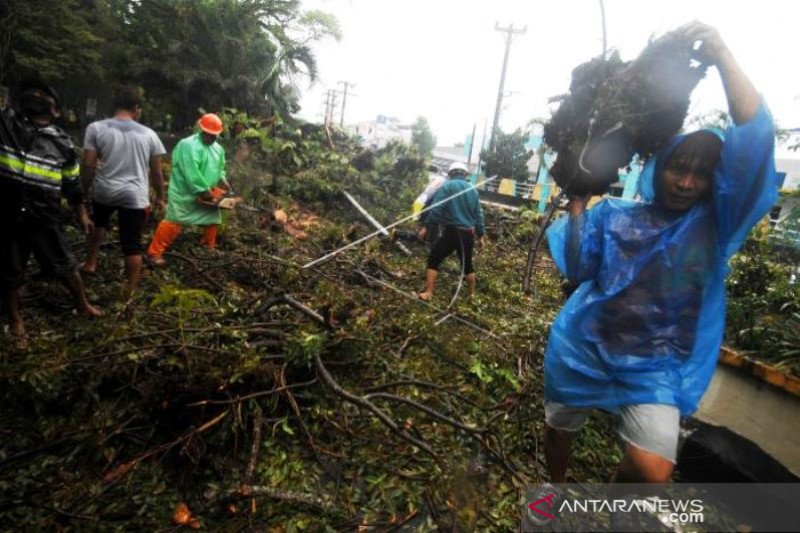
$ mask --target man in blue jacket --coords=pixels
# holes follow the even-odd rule
[[[709,130],[678,136],[649,161],[640,178],[641,205],[609,198],[586,211],[587,198],[571,198],[568,215],[557,221],[547,233],[555,264],[571,280],[580,284],[554,322],[545,357],[545,453],[551,481],[564,483],[572,440],[593,407],[621,415],[620,433],[626,453],[612,480],[620,482],[660,483],[670,481],[676,459],[681,418],[694,413],[714,372],[724,330],[725,286],[728,259],[740,248],[751,228],[767,213],[777,197],[777,180],[774,168],[774,123],[762,99],[715,29],[695,21],[676,31],[684,32],[687,43],[702,43],[696,52],[699,60],[717,67],[723,82],[732,122],[723,136]]]
[[[449,166],[448,179],[437,191],[423,228],[419,232],[419,239],[424,241],[430,228],[442,225],[444,229],[441,236],[433,246],[428,258],[425,290],[417,295],[424,301],[430,301],[433,294],[440,264],[448,256],[456,250],[462,267],[462,274],[467,282],[470,297],[474,296],[476,281],[472,258],[475,244],[482,248],[485,231],[483,214],[479,200],[479,196],[473,185],[466,180],[468,172],[464,164],[456,162]]]

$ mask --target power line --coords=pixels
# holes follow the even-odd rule
[[[514,35],[521,35],[526,33],[527,29],[527,25],[520,29],[514,29],[513,22],[508,28],[501,28],[497,22],[494,30],[505,33],[505,40],[506,44],[497,99],[496,106],[490,140],[489,150],[493,151],[495,147],[496,133],[499,123],[499,118],[501,110],[502,102],[504,95],[504,86],[511,43]]]

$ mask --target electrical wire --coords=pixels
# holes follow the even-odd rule
[[[407,298],[412,299],[426,306],[439,313],[445,312],[445,310],[417,297],[416,294],[409,294],[408,292],[395,287],[387,282],[374,277],[361,270],[355,269],[358,273],[370,282],[376,283],[397,293]],[[500,337],[492,332],[481,327],[455,314],[451,313],[442,318],[451,318],[500,342]]]

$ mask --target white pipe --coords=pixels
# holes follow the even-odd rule
[[[347,192],[343,190],[344,194],[351,203],[364,217],[368,219],[373,226],[385,236],[389,236],[389,232]],[[411,255],[411,251],[402,243],[395,241],[395,245],[403,251],[407,255]]]
[[[451,196],[433,204],[418,213],[414,213],[395,222],[383,228],[383,231],[387,231],[392,228],[400,224],[412,219],[420,214],[425,212],[469,191],[479,186],[497,179],[497,175],[494,176],[465,189]],[[353,242],[321,257],[302,266],[305,269],[326,261],[342,252],[378,235],[382,233],[378,230]]]

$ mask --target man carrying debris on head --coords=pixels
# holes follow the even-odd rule
[[[142,269],[142,248],[141,237],[150,204],[150,186],[148,177],[152,175],[155,192],[156,213],[163,213],[165,205],[161,158],[166,152],[162,142],[154,131],[138,123],[142,113],[143,98],[140,89],[133,87],[122,87],[114,95],[114,118],[94,122],[88,126],[85,135],[82,170],[87,183],[92,181],[92,219],[94,223],[94,230],[88,238],[88,256],[81,268],[82,272],[92,273],[96,270],[99,251],[112,215],[116,210],[119,221],[120,242],[124,258],[126,284],[123,293],[123,300],[128,300],[139,283]]]
[[[197,123],[201,131],[180,141],[172,152],[172,172],[169,180],[167,209],[165,218],[158,226],[147,251],[149,257],[156,266],[166,265],[163,255],[181,231],[182,225],[197,225],[203,227],[202,244],[211,249],[215,249],[218,227],[221,222],[220,208],[215,204],[231,188],[225,178],[225,155],[223,147],[217,143],[217,138],[223,131],[223,121],[215,114],[211,113],[202,116]]]
[[[20,292],[28,259],[33,254],[43,272],[58,278],[72,293],[81,313],[90,317],[100,316],[101,312],[89,303],[76,261],[70,252],[63,226],[66,219],[61,204],[61,196],[65,197],[73,208],[83,232],[90,233],[92,226],[84,205],[79,173],[79,164],[71,139],[52,122],[61,115],[58,94],[40,78],[28,78],[20,83],[12,101],[12,108],[0,112],[0,213],[3,229],[0,239],[0,282],[12,335],[19,339],[25,338],[24,322],[20,310]]]
[[[437,190],[423,228],[419,231],[419,240],[425,240],[427,233],[440,224],[444,226],[443,233],[433,246],[427,260],[426,285],[425,290],[417,295],[422,301],[430,301],[433,295],[439,267],[442,261],[453,252],[457,251],[463,275],[467,282],[470,298],[475,294],[476,276],[473,266],[473,251],[476,241],[479,248],[483,248],[483,238],[485,233],[484,218],[478,193],[470,182],[466,180],[468,173],[465,164],[456,162],[450,165],[448,172],[448,180]]]
[[[677,453],[680,417],[694,413],[714,371],[724,331],[725,287],[728,260],[741,247],[750,229],[766,214],[777,198],[777,181],[774,166],[774,126],[769,111],[715,29],[695,21],[676,31],[684,32],[688,43],[700,43],[696,58],[719,69],[733,122],[722,137],[710,129],[676,137],[649,161],[641,177],[640,192],[646,203],[637,205],[608,198],[586,212],[587,197],[570,199],[567,216],[557,221],[547,233],[554,261],[568,278],[581,284],[554,321],[545,358],[545,451],[551,482],[564,482],[572,440],[593,407],[621,414],[620,435],[625,443],[625,456],[612,479],[618,482],[667,482],[672,475]]]

